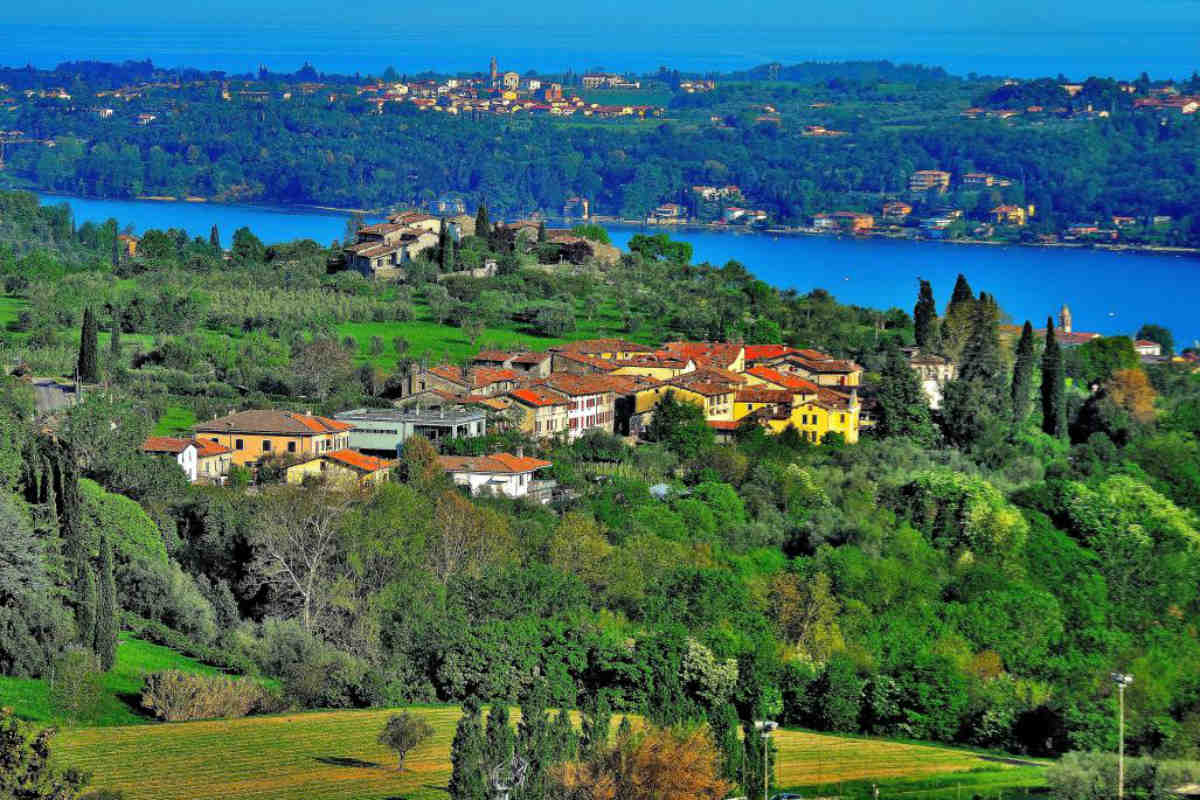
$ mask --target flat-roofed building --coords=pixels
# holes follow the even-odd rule
[[[477,408],[444,405],[436,409],[354,409],[336,414],[334,419],[349,426],[349,447],[363,452],[395,455],[407,439],[415,435],[420,435],[436,443],[442,439],[481,436],[486,434],[486,412]]]

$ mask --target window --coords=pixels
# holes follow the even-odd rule
[[[290,454],[296,452],[296,442],[294,440],[287,442],[287,449]]]
[[[262,440],[262,452],[270,452],[272,448],[272,442],[269,440]]]
[[[243,440],[239,438],[235,440],[235,449],[240,450],[244,449],[244,444]]]

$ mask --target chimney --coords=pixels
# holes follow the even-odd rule
[[[516,449],[516,454],[517,458],[524,458],[524,449],[523,445],[519,445]]]

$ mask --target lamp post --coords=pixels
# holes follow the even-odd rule
[[[769,742],[771,733],[778,728],[778,723],[770,720],[757,720],[754,724],[762,739],[764,767],[763,778],[763,800],[768,800],[769,784],[768,769],[769,771]]]
[[[1123,800],[1124,768],[1124,691],[1133,681],[1133,676],[1125,673],[1113,672],[1110,677],[1117,685],[1119,700],[1119,740],[1118,763],[1118,788],[1117,796],[1118,800]]]

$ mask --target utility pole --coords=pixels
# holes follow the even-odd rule
[[[770,720],[755,721],[755,728],[759,731],[762,740],[763,750],[764,769],[763,774],[763,800],[768,800],[769,786],[769,745],[771,733],[778,728],[778,723]]]
[[[1113,672],[1111,677],[1118,687],[1119,707],[1119,739],[1118,762],[1118,779],[1117,796],[1118,800],[1123,800],[1124,788],[1124,693],[1127,686],[1131,685],[1133,681],[1133,676],[1129,674]]]

